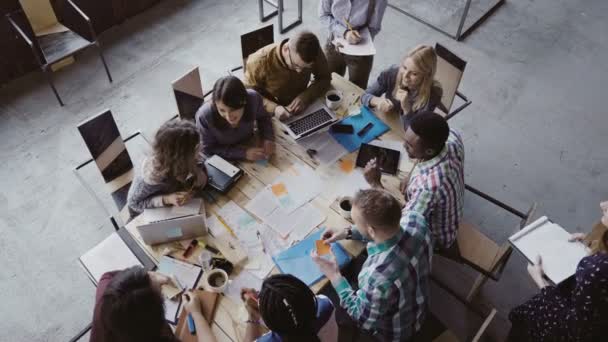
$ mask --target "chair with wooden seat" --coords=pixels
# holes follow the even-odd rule
[[[139,131],[123,140],[110,110],[106,110],[100,114],[87,120],[79,125],[78,129],[92,157],[75,168],[74,171],[79,180],[108,214],[116,230],[130,219],[127,203],[127,197],[133,177],[133,163],[125,144],[128,141],[139,135],[149,144],[147,140]],[[83,178],[78,171],[84,167],[94,161],[102,175],[107,191],[110,195],[118,211],[117,215],[121,222],[117,224],[115,215],[111,214],[92,188]]]
[[[12,27],[17,35],[21,37],[30,48],[54,93],[61,106],[65,105],[64,104],[56,89],[52,77],[52,65],[69,58],[81,51],[90,47],[96,47],[110,83],[112,79],[95,32],[88,16],[70,0],[61,0],[69,6],[60,6],[65,11],[70,11],[72,16],[78,17],[81,20],[86,23],[90,31],[91,40],[87,40],[77,33],[58,23],[54,26],[43,31],[35,32],[23,10],[13,12],[6,15],[10,27]]]
[[[474,282],[466,297],[466,301],[470,302],[476,296],[483,285],[489,278],[495,281],[499,280],[512,252],[512,247],[508,241],[500,245],[488,237],[476,226],[468,222],[462,222],[459,226],[456,243],[457,251],[453,254],[440,252],[436,254],[469,266],[479,273]],[[466,189],[517,216],[522,218],[516,229],[512,233],[523,228],[530,223],[536,209],[537,204],[533,203],[525,214],[520,212],[501,202],[478,190],[466,185]]]
[[[437,43],[435,47],[435,51],[437,55],[437,67],[435,75],[435,79],[440,83],[443,91],[441,102],[441,109],[446,115],[446,119],[450,119],[472,103],[469,99],[458,90],[467,62],[456,55],[443,46]],[[459,97],[464,103],[455,109],[451,110],[455,97]]]
[[[212,93],[212,91],[203,94],[203,90],[199,68],[196,67],[171,83],[178,109],[178,115],[180,119],[194,121],[196,112],[197,112],[204,102],[205,97]]]
[[[232,74],[236,71],[243,70],[243,74],[246,70],[246,66],[248,57],[255,52],[264,47],[273,43],[274,43],[274,27],[272,24],[261,28],[241,35],[241,48],[243,64],[242,65],[229,70],[229,73]]]

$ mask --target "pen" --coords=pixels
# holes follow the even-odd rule
[[[228,225],[221,216],[216,214],[217,217],[220,222],[231,235],[236,238],[236,234],[234,232]]]
[[[353,32],[353,34],[360,38],[360,37],[359,33],[355,30],[354,30],[352,26],[346,17],[343,18],[346,24],[349,31]]]

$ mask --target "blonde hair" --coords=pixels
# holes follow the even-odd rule
[[[405,57],[405,59],[409,58],[420,71],[424,74],[424,78],[417,92],[417,96],[413,104],[412,109],[415,111],[420,109],[428,104],[430,98],[433,85],[439,85],[434,80],[437,64],[437,56],[433,47],[422,45],[418,45],[409,52]]]

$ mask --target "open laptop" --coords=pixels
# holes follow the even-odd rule
[[[208,232],[205,220],[206,215],[203,209],[201,214],[189,215],[163,220],[156,221],[136,226],[143,240],[146,244],[151,245],[173,241],[188,239],[204,235]]]
[[[296,140],[310,135],[334,123],[338,120],[333,111],[328,108],[321,100],[318,100],[313,103],[301,114],[295,116],[282,123],[284,129],[287,131],[290,136]]]

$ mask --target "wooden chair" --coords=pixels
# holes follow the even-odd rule
[[[78,127],[80,133],[92,157],[75,168],[74,171],[79,180],[108,214],[116,230],[127,222],[130,217],[127,205],[127,197],[133,177],[133,163],[124,143],[139,135],[149,144],[148,140],[139,131],[123,140],[110,110],[106,110],[100,114],[81,123]],[[118,216],[121,222],[120,226],[116,220],[90,186],[78,172],[92,161],[96,163],[105,183],[106,188],[118,210]]]
[[[471,302],[478,293],[481,288],[489,278],[495,281],[499,280],[512,252],[512,246],[507,242],[499,245],[484,234],[479,228],[472,224],[467,222],[462,222],[459,227],[456,243],[457,250],[444,252],[440,251],[436,254],[467,265],[479,273],[474,282],[466,297],[466,302]],[[530,223],[536,211],[537,204],[533,203],[525,214],[518,211],[480,191],[466,185],[466,189],[517,216],[522,218],[516,230],[520,230]]]
[[[64,0],[68,5],[63,7],[85,22],[89,29],[92,40],[87,40],[75,32],[59,25],[63,29],[58,32],[50,31],[45,34],[36,36],[23,10],[10,13],[6,15],[9,24],[30,48],[36,60],[46,77],[48,82],[61,106],[65,105],[64,104],[57,91],[52,78],[52,71],[51,66],[56,63],[66,59],[89,47],[96,47],[110,82],[112,82],[112,78],[107,65],[101,48],[89,17],[82,12],[71,0]]]
[[[497,310],[493,308],[487,316],[483,322],[479,329],[470,341],[473,342],[479,342],[485,333],[488,327],[492,322],[497,312]],[[433,338],[433,342],[462,342],[457,337],[455,333],[448,329],[448,330],[444,331],[441,335],[434,339]]]
[[[212,93],[212,91],[203,94],[203,90],[198,66],[179,78],[172,82],[173,91],[178,109],[178,115],[180,119],[194,121],[196,112],[197,112],[204,102],[205,97]]]
[[[441,84],[443,92],[441,103],[444,108],[442,108],[446,115],[446,120],[451,118],[457,114],[472,103],[467,97],[458,91],[458,88],[464,72],[467,62],[460,58],[443,46],[437,43],[435,47],[435,51],[437,55],[437,68],[435,76],[435,79]],[[458,96],[464,103],[452,111],[450,111],[456,96]]]
[[[228,71],[231,74],[242,69],[244,74],[246,70],[246,66],[248,57],[253,53],[266,46],[274,43],[274,28],[273,24],[266,26],[261,28],[241,35],[241,47],[243,64]]]

